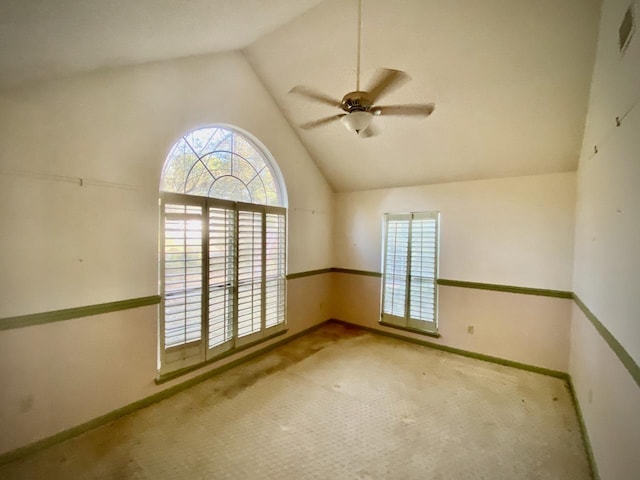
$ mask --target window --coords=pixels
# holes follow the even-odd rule
[[[164,166],[161,182],[160,276],[162,297],[160,331],[160,372],[167,373],[194,365],[283,330],[285,322],[286,226],[286,210],[283,206],[284,189],[275,166],[248,136],[228,127],[212,127],[196,130],[181,138],[171,149]]]
[[[381,322],[401,327],[430,332],[437,331],[437,293],[436,284],[438,265],[439,212],[422,212],[403,214],[386,214],[384,220],[384,249]]]

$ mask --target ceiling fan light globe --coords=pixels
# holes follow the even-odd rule
[[[345,125],[348,130],[358,133],[366,129],[370,124],[372,119],[372,115],[370,112],[362,111],[355,111],[348,114],[341,118],[341,122]]]

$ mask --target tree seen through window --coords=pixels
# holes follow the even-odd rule
[[[281,199],[275,179],[263,154],[243,135],[235,131],[220,127],[206,127],[191,132],[184,136],[174,145],[167,158],[162,176],[161,191],[224,199],[264,205],[281,205]]]

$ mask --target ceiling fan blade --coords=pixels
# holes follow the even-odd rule
[[[377,100],[405,83],[410,80],[409,75],[402,71],[389,69],[379,69],[376,73],[367,91],[369,95],[368,96],[371,103],[376,103]]]
[[[312,129],[321,126],[331,123],[338,120],[347,114],[338,114],[332,116],[323,118],[313,121],[312,121],[299,125],[300,128],[306,130]]]
[[[302,86],[296,86],[291,89],[288,93],[293,93],[304,97],[310,100],[325,104],[334,107],[340,107],[341,103],[340,101],[332,98],[320,92],[318,92],[310,88]]]
[[[377,106],[373,106],[370,111],[375,115],[387,115],[410,116],[417,116],[428,117],[435,109],[435,104],[431,103],[427,104],[409,104],[399,105]]]

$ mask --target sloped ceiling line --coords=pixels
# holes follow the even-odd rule
[[[339,99],[355,86],[357,0],[235,0],[195,0],[188,2],[157,0],[87,2],[83,0],[5,0],[0,3],[0,89],[33,81],[122,65],[131,65],[240,49],[335,192],[571,171],[576,169],[583,135],[598,29],[600,0],[499,0],[442,2],[419,0],[364,0],[362,24],[362,76],[365,86],[377,67],[393,68],[407,72],[413,80],[384,99],[390,104],[435,102],[437,111],[428,118],[376,117],[374,122],[381,135],[363,140],[348,131],[338,122],[310,131],[299,131],[298,124],[334,113],[330,109],[294,98],[287,93],[294,85],[309,85]]]

